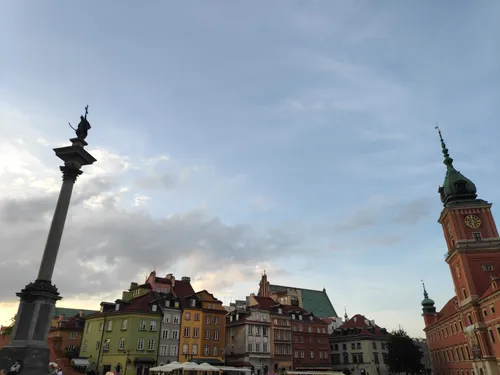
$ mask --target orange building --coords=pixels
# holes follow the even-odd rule
[[[83,312],[80,312],[71,317],[66,318],[62,314],[57,322],[55,327],[52,327],[49,333],[49,336],[52,340],[53,346],[55,350],[64,353],[69,357],[77,357],[79,354],[80,346],[83,334],[83,329],[85,325],[85,320]]]
[[[500,240],[495,222],[491,212],[491,204],[477,197],[477,189],[473,182],[456,170],[440,133],[439,132],[446,169],[446,175],[443,185],[438,191],[444,206],[438,221],[442,227],[447,247],[445,258],[449,266],[455,289],[455,296],[450,299],[438,313],[434,302],[429,297],[424,285],[423,315],[425,323],[425,332],[435,375],[500,375],[500,289],[498,289],[500,264]]]
[[[221,365],[224,363],[226,332],[226,311],[219,300],[210,293],[204,290],[186,297],[183,304],[183,314],[181,322],[179,362],[189,361],[201,363],[205,362],[215,365]]]

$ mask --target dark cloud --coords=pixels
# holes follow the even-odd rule
[[[402,203],[392,208],[392,221],[395,223],[405,225],[414,225],[429,217],[432,212],[436,204],[436,200],[429,197],[419,197],[415,199],[408,202]]]
[[[95,177],[75,186],[76,193],[71,205],[53,279],[63,296],[67,297],[88,293],[106,293],[125,288],[138,275],[142,276],[154,268],[174,270],[177,262],[191,258],[195,260],[191,275],[195,276],[197,272],[220,272],[221,268],[236,263],[248,268],[267,260],[280,253],[293,251],[297,244],[294,237],[281,230],[258,231],[247,225],[227,225],[206,210],[195,210],[155,219],[144,211],[123,209],[120,203],[121,193],[112,191],[114,183]],[[14,293],[36,278],[57,196],[53,195],[15,200],[5,199],[0,204],[0,240],[2,244],[0,268],[3,284],[10,286],[0,291],[0,300],[15,300]],[[231,281],[219,282],[220,287],[228,287]]]

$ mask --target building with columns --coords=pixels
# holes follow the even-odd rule
[[[491,209],[492,204],[478,198],[475,184],[455,169],[444,140],[439,132],[446,171],[444,182],[438,191],[444,207],[438,220],[442,227],[447,249],[444,258],[449,267],[456,294],[446,302],[440,311],[436,310],[435,303],[429,296],[424,285],[424,298],[422,305],[426,336],[435,375],[498,375],[500,362],[500,316],[496,314],[500,309],[500,292],[498,287],[500,263],[500,240]]]

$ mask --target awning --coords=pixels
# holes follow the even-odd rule
[[[71,360],[71,364],[74,366],[89,366],[89,362],[87,358],[75,358]]]
[[[214,366],[219,367],[219,366],[224,364],[223,362],[215,358],[194,358],[189,361],[190,362],[199,364],[206,363],[207,363]]]
[[[248,368],[238,367],[223,366],[218,368],[222,371],[233,372],[252,372],[252,370]]]
[[[149,364],[153,364],[156,362],[156,358],[150,357],[136,357],[134,361],[134,363]]]

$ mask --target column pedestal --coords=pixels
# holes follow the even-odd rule
[[[21,298],[16,318],[16,322],[11,333],[11,342],[0,351],[0,368],[9,371],[12,365],[18,360],[21,365],[20,373],[24,375],[39,375],[46,374],[48,370],[49,357],[50,351],[47,345],[47,338],[51,325],[51,319],[54,313],[55,304],[57,300],[61,299],[56,287],[47,281],[38,280],[29,284],[20,292],[16,295]]]

